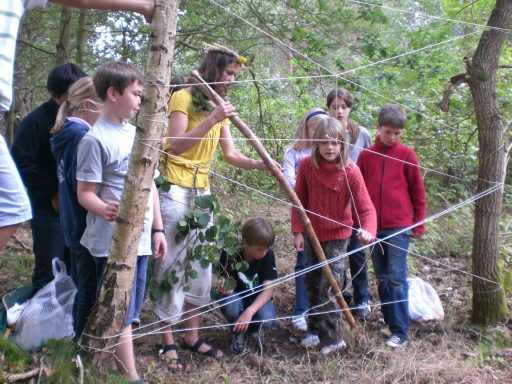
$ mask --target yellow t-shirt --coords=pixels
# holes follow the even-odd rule
[[[161,156],[161,171],[170,183],[190,188],[209,188],[208,171],[218,143],[222,126],[229,124],[229,120],[225,119],[212,127],[204,137],[205,140],[198,140],[198,142],[179,156],[165,154]],[[189,89],[183,89],[172,94],[168,109],[168,115],[175,111],[180,111],[188,116],[188,121],[187,132],[195,128],[199,123],[205,119],[208,114],[207,112],[194,112],[192,109],[192,97]],[[170,152],[170,143],[172,139],[169,139],[164,147],[165,152]]]

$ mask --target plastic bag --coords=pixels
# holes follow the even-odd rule
[[[418,277],[407,278],[409,289],[409,315],[411,320],[418,321],[440,321],[444,319],[444,312],[441,301],[435,290],[428,282],[424,281]]]
[[[40,346],[51,339],[74,338],[72,310],[77,290],[72,278],[66,274],[66,268],[63,262],[56,258],[53,258],[52,263],[54,278],[51,282],[39,290],[24,309],[17,323],[14,335],[14,340],[20,347],[26,351],[30,351]]]

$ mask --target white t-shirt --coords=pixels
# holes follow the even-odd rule
[[[291,147],[285,148],[285,153],[283,163],[283,173],[287,181],[291,188],[295,188],[296,178],[297,174],[299,165],[302,159],[306,157],[311,155],[311,149],[296,150]]]
[[[78,147],[77,158],[77,168],[76,177],[78,181],[83,181],[97,183],[97,196],[106,203],[111,200],[120,201],[128,168],[130,157],[135,135],[135,127],[129,123],[117,124],[102,118],[95,123],[91,129],[82,139]],[[114,222],[109,222],[100,217],[88,212],[87,217],[87,226],[80,243],[89,250],[94,257],[108,257],[114,226]],[[144,226],[138,249],[138,255],[151,255],[151,228],[153,217],[153,206],[152,193],[150,193],[144,219]]]
[[[0,3],[0,112],[9,110],[12,100],[13,76],[15,53],[17,35],[20,21],[26,9],[30,9],[38,7],[44,7],[48,0],[1,0]]]
[[[350,159],[355,163],[356,163],[359,156],[362,151],[372,145],[372,141],[369,133],[367,129],[361,126],[359,126],[360,131],[357,139],[353,146],[350,146],[349,155]]]

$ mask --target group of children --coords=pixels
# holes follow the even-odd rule
[[[288,181],[294,188],[307,213],[337,282],[343,284],[343,294],[354,316],[366,319],[371,313],[366,256],[362,245],[378,240],[371,253],[384,320],[388,327],[386,345],[393,348],[407,345],[409,320],[408,307],[407,263],[406,259],[410,237],[417,238],[425,232],[426,200],[420,168],[414,151],[400,143],[400,137],[406,125],[406,112],[397,104],[385,104],[380,110],[377,123],[378,134],[372,146],[367,129],[358,126],[348,118],[353,104],[350,94],[345,89],[335,89],[327,95],[327,112],[320,108],[314,108],[308,111],[300,122],[294,141],[285,151],[284,172]],[[320,345],[323,355],[345,348],[339,313],[326,278],[318,267],[304,276],[301,271],[318,263],[318,259],[305,238],[303,225],[294,207],[291,220],[295,248],[298,252],[296,267],[296,300],[292,321],[295,329],[308,332],[300,344],[305,347]],[[344,253],[348,253],[354,297],[348,293],[347,275],[344,269]]]
[[[406,258],[410,236],[417,237],[425,231],[422,225],[414,226],[425,218],[425,195],[420,171],[414,151],[400,144],[400,136],[406,124],[406,113],[397,105],[385,104],[379,113],[375,143],[371,147],[368,131],[348,119],[353,101],[347,91],[338,88],[327,96],[327,110],[315,108],[307,112],[301,121],[294,141],[285,153],[284,173],[304,206],[336,280],[343,285],[344,296],[350,300],[354,316],[367,317],[370,313],[366,255],[359,244],[368,244],[377,239],[385,240],[374,248],[371,255],[377,280],[382,313],[391,333],[385,344],[391,347],[405,346],[408,330]],[[72,273],[77,284],[78,292],[73,311],[76,335],[81,333],[102,281],[117,212],[135,134],[135,127],[127,122],[139,111],[143,86],[143,75],[130,65],[122,62],[108,62],[98,69],[93,78],[83,77],[73,84],[61,104],[51,138],[51,150],[58,164],[60,217],[65,243],[70,249]],[[272,281],[277,278],[275,256],[271,249],[276,237],[271,225],[264,218],[251,218],[243,225],[241,251],[233,258],[220,254],[220,309],[231,325],[231,350],[237,354],[246,351],[248,332],[261,341],[262,329],[272,327],[277,312],[272,302]],[[299,330],[308,332],[300,344],[305,347],[320,346],[322,354],[328,354],[346,347],[337,307],[322,269],[316,268],[296,278],[296,303],[292,323]],[[139,246],[135,276],[124,329],[116,352],[124,367],[128,379],[139,382],[131,339],[131,323],[138,318],[144,297],[148,256],[162,262],[167,254],[166,217],[162,218],[157,189],[153,186],[144,221],[144,228]],[[295,208],[291,212],[291,224],[297,256],[296,272],[300,273],[307,266],[314,266],[318,261],[305,236],[303,225]],[[186,367],[177,356],[175,342],[164,343],[161,349],[172,371],[181,371]],[[187,349],[216,358],[223,354],[214,347],[197,338]],[[344,270],[344,256],[348,249],[353,289],[353,301],[347,293],[347,275]],[[260,163],[231,153],[229,147],[222,149],[243,166],[263,169]],[[213,122],[221,122],[235,112],[231,105],[224,105]],[[236,279],[236,288],[230,291],[223,286],[227,277]],[[249,266],[242,272],[232,266],[243,261]],[[228,71],[224,76],[234,79],[234,74]],[[236,53],[226,52],[238,60]]]

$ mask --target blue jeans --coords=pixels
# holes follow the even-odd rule
[[[305,275],[301,275],[299,276],[295,276],[295,291],[296,295],[295,300],[295,306],[293,312],[293,316],[300,316],[304,314],[309,308],[309,303],[306,285],[305,282]],[[299,251],[297,254],[297,258],[295,268],[295,273],[301,272],[306,268],[307,264],[307,259],[306,255],[304,251]]]
[[[137,256],[137,261],[135,269],[131,295],[124,325],[127,326],[131,324],[135,318],[138,318],[143,304],[145,293],[148,262],[148,256]],[[94,257],[94,261],[96,265],[97,287],[97,295],[99,295],[103,281],[108,258],[106,257]]]
[[[371,295],[368,289],[368,276],[366,255],[364,250],[360,250],[349,255],[349,262],[352,279],[353,297],[354,304],[358,305],[371,299]],[[357,230],[353,230],[347,250],[347,253],[360,248],[362,246],[357,237]]]
[[[385,240],[387,243],[381,243],[375,246],[372,253],[372,259],[375,273],[378,283],[378,290],[381,303],[381,310],[383,314],[385,323],[389,326],[391,333],[406,339],[408,338],[409,319],[408,300],[407,265],[406,259],[410,238],[410,233],[402,233]],[[400,228],[390,230],[379,230],[377,234],[377,238],[382,239],[399,231]],[[396,303],[386,304],[386,302],[401,301]],[[401,248],[401,249],[394,247],[393,244]]]
[[[96,276],[96,265],[92,256],[84,246],[70,249],[71,261],[71,275],[77,288],[77,293],[74,300],[73,311],[75,338],[79,338],[85,326],[87,319],[96,300],[96,291],[97,287]]]
[[[233,293],[228,295],[222,295],[219,305],[221,305],[221,311],[223,315],[229,323],[234,323],[246,309],[256,299],[257,294],[245,299],[241,298],[247,293]],[[249,332],[258,332],[262,326],[266,329],[269,329],[273,327],[275,323],[276,314],[276,310],[271,299],[269,301],[262,306],[252,317],[251,321],[258,321],[254,323],[249,324]],[[222,305],[225,303],[229,303],[230,304]]]
[[[64,238],[61,228],[59,214],[51,209],[41,209],[33,211],[33,218],[31,222],[33,245],[33,250],[35,258],[35,262],[32,280],[32,284],[34,288],[40,289],[48,283],[54,278],[52,268],[52,259],[56,257],[65,262],[69,274],[70,270],[69,260],[66,260],[67,248],[65,247]]]

